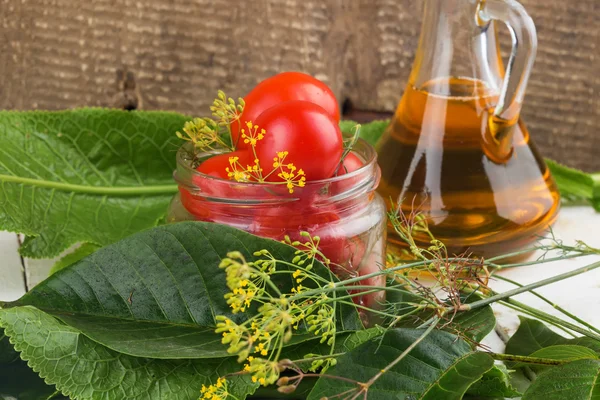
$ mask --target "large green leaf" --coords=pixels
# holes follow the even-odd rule
[[[12,305],[32,305],[59,318],[99,343],[119,352],[135,356],[159,358],[209,358],[229,356],[224,345],[220,345],[220,336],[214,333],[216,315],[225,315],[235,320],[243,318],[245,314],[232,314],[224,296],[227,291],[224,271],[219,268],[220,261],[231,251],[238,250],[249,260],[255,259],[254,251],[268,249],[277,259],[289,261],[294,258],[295,249],[280,242],[257,237],[227,226],[201,222],[183,222],[158,227],[136,234],[97,251],[73,265],[56,273],[30,291]],[[354,307],[341,305],[338,309],[338,326],[340,331],[361,329],[362,326]],[[274,282],[284,290],[291,288],[292,280],[289,274],[274,275]],[[322,264],[316,263],[315,271],[325,278],[331,274]],[[277,268],[290,268],[281,264]]]
[[[479,352],[474,352],[467,343],[446,332],[433,331],[402,360],[373,384],[368,390],[368,398],[372,400],[408,398],[413,399],[433,399],[438,400],[461,399],[468,387],[481,378],[484,373],[492,368],[493,360],[489,355]],[[339,358],[336,366],[329,370],[328,374],[342,377],[364,383],[395,359],[422,334],[422,330],[398,328],[388,332],[381,341],[377,338],[370,340]],[[354,383],[325,377],[321,377],[310,394],[309,400],[333,396],[356,387]]]
[[[67,254],[55,263],[52,267],[49,274],[51,275],[58,271],[63,269],[88,256],[100,248],[100,246],[90,243],[84,243],[71,252]]]
[[[24,233],[30,236],[21,249],[22,254],[29,257],[52,257],[76,242],[87,242],[106,245],[138,231],[155,225],[165,214],[167,206],[176,188],[172,176],[175,163],[175,153],[180,142],[174,134],[189,118],[180,114],[165,112],[132,112],[102,109],[81,109],[61,112],[28,112],[0,111],[0,229]]]
[[[4,327],[22,358],[27,361],[31,368],[49,383],[55,385],[61,391],[74,399],[183,400],[196,400],[199,396],[201,386],[215,381],[217,377],[240,370],[241,366],[232,358],[196,360],[162,360],[133,357],[116,352],[89,339],[74,328],[61,323],[51,316],[33,307],[27,306],[0,310],[0,326]],[[255,390],[256,386],[251,383],[248,378],[239,376],[231,379],[230,388],[236,396],[241,399]]]
[[[600,354],[600,342],[587,337],[583,337],[568,339],[552,331],[542,322],[524,317],[520,317],[520,325],[517,331],[508,341],[506,347],[506,353],[511,354],[528,356],[544,348],[557,345],[576,345],[586,347]]]
[[[582,359],[566,364],[550,368],[545,372],[539,375],[524,394],[522,400],[595,400],[600,399],[600,360]]]
[[[498,364],[484,374],[481,379],[468,388],[467,395],[476,398],[509,398],[520,397],[522,394],[515,388],[511,385],[509,372],[504,365]]]

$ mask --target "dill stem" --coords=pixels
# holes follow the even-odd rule
[[[280,297],[282,294],[278,287],[274,284],[270,278],[269,274],[263,272],[258,274],[261,274],[263,277],[263,279],[269,287],[271,287]]]
[[[506,302],[502,301],[501,304],[510,309],[521,313],[537,319],[555,327],[559,329],[572,337],[577,337],[574,333],[568,329],[554,322],[548,320],[542,316],[520,308],[516,306]]]
[[[573,331],[596,340],[600,341],[600,335],[592,332],[579,326],[563,320],[559,318],[517,301],[513,299],[507,298],[509,299],[502,300],[510,304],[516,306],[517,308],[525,310],[532,314],[536,316],[543,317],[539,319],[544,319],[548,322],[551,322],[560,325]]]
[[[498,353],[486,352],[486,354],[490,355],[494,360],[503,361],[518,362],[523,363],[545,365],[561,365],[571,361],[569,360],[560,360],[544,358],[524,356]]]
[[[502,259],[511,258],[515,256],[523,255],[531,252],[537,249],[538,248],[532,247],[534,248],[528,248],[517,251],[510,253],[504,254],[489,258],[486,261],[491,263]]]
[[[495,295],[470,303],[461,305],[458,311],[467,311],[485,306],[498,301],[507,299],[513,296],[544,286],[561,281],[565,279],[585,273],[595,269],[600,268],[600,262],[596,262],[586,266],[558,275],[545,279],[501,293],[493,294]]]
[[[557,304],[551,301],[547,298],[543,296],[535,291],[531,290],[530,293],[542,300],[564,315],[568,317],[589,329],[599,334],[600,334],[600,330],[582,319],[571,313]],[[523,285],[517,282],[505,277],[499,275],[495,275],[494,277],[501,280],[505,281],[521,288]]]
[[[331,358],[334,358],[343,355],[347,353],[334,353],[332,354],[319,356],[306,358],[302,359],[292,360],[292,363],[297,364],[307,362]]]
[[[546,258],[539,260],[533,260],[519,263],[503,264],[502,265],[491,262],[488,260],[483,263],[486,265],[494,268],[497,270],[511,268],[528,266],[542,264],[557,261],[576,258],[593,255],[595,253],[581,252],[570,254],[550,258]]]

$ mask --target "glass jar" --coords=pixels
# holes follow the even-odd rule
[[[174,176],[179,185],[179,192],[171,202],[168,213],[168,222],[188,220],[206,221],[228,225],[262,237],[283,241],[286,235],[293,241],[298,240],[304,242],[308,239],[299,235],[302,230],[320,238],[318,248],[329,260],[332,271],[341,279],[362,276],[380,270],[385,264],[386,222],[386,209],[383,200],[375,191],[381,178],[375,150],[363,140],[358,140],[352,151],[365,163],[358,170],[325,180],[307,182],[304,187],[295,187],[291,195],[286,186],[261,183],[245,183],[222,179],[198,172],[192,166],[192,149],[189,143],[181,147],[177,154],[177,167]],[[355,298],[357,303],[374,308],[383,301],[384,291]],[[358,283],[361,285],[385,286],[385,277],[381,275]],[[202,161],[218,152],[197,154],[196,159]]]

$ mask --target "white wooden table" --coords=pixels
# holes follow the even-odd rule
[[[18,253],[19,239],[16,234],[0,231],[0,301],[11,301],[17,299],[26,291],[47,277],[50,269],[57,259],[43,260],[22,259]],[[600,326],[600,315],[597,311],[600,307],[600,268],[593,271],[538,289],[538,292],[569,311],[596,326]],[[595,213],[591,207],[564,207],[553,229],[556,237],[566,244],[574,244],[576,240],[582,240],[591,246],[600,248],[600,213]],[[560,261],[541,265],[522,267],[501,271],[502,275],[523,284],[527,284],[571,270],[599,260],[600,256],[589,256],[583,258]],[[495,305],[494,310],[498,319],[499,329],[511,336],[518,326],[518,318],[515,312],[507,308]],[[548,304],[527,293],[514,297],[519,300],[551,314],[560,315]],[[504,351],[504,344],[496,332],[492,332],[483,342],[494,351],[499,352]],[[495,290],[499,292],[514,288],[514,286],[501,281],[493,280],[489,285]],[[539,256],[534,254],[530,257],[533,259]]]

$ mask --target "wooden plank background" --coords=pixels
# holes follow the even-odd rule
[[[408,0],[7,0],[0,0],[0,109],[57,109],[84,106],[112,106],[128,108],[165,109],[194,114],[203,114],[218,88],[222,88],[232,96],[242,96],[261,79],[283,70],[303,70],[327,82],[354,117],[364,110],[385,114],[393,111],[408,77],[420,28],[420,1]],[[600,20],[598,0],[521,0],[538,25],[539,50],[524,109],[524,117],[535,139],[545,155],[587,170],[600,170],[600,137],[598,133],[600,112]]]

